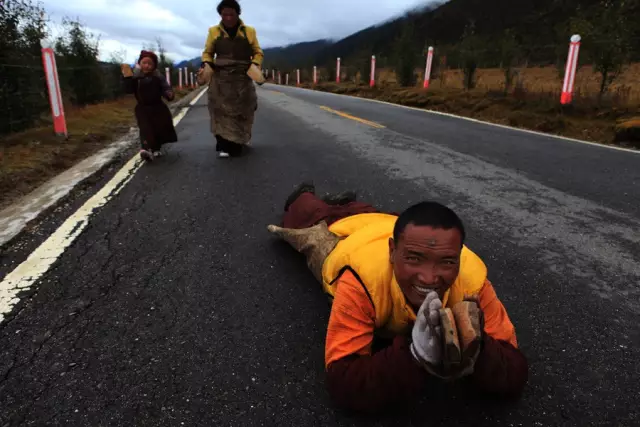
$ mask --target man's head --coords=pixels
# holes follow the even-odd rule
[[[454,282],[458,276],[460,264],[460,256],[465,237],[465,231],[461,220],[452,210],[441,204],[434,202],[422,202],[407,209],[399,216],[394,227],[393,236],[389,241],[390,253],[390,261],[393,266],[396,279],[407,300],[412,307],[417,310],[430,290],[436,290],[441,299]]]
[[[217,7],[217,11],[221,17],[223,24],[226,28],[233,28],[238,24],[239,20],[239,16],[241,12],[241,8],[239,4],[236,0],[222,0]]]

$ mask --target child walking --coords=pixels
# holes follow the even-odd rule
[[[140,155],[142,159],[149,161],[162,155],[161,148],[163,144],[177,142],[177,136],[172,115],[168,107],[163,101],[163,97],[168,101],[172,101],[175,95],[165,77],[157,70],[158,64],[158,56],[153,52],[142,50],[135,71],[132,71],[130,66],[125,64],[121,66],[124,79],[124,88],[126,93],[135,95],[137,102],[135,109],[135,114],[139,130],[141,146]]]

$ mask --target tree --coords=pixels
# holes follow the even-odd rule
[[[467,26],[466,26],[462,36],[462,40],[460,44],[460,53],[462,61],[463,75],[464,80],[463,82],[465,89],[469,90],[474,88],[476,83],[476,73],[478,66],[479,54],[481,47],[480,41],[475,32],[475,22],[471,20]]]
[[[632,48],[632,29],[629,17],[628,8],[629,4],[628,0],[602,0],[588,13],[580,12],[577,17],[570,19],[570,27],[573,33],[580,34],[584,42],[581,55],[593,63],[593,68],[601,77],[599,97],[607,92],[610,86],[621,73],[629,62]]]
[[[508,93],[512,86],[515,74],[515,70],[514,68],[518,59],[520,50],[519,44],[512,30],[508,28],[505,32],[503,37],[500,41],[500,55],[501,67],[504,73],[505,79],[505,93]]]
[[[6,64],[0,66],[0,99],[2,103],[0,111],[0,134],[22,130],[32,125],[48,108],[46,85],[42,75],[41,42],[47,35],[47,19],[43,8],[29,0],[6,0],[0,2],[0,64]]]
[[[175,62],[167,55],[167,51],[161,38],[157,37],[154,44],[148,44],[142,48],[146,50],[154,51],[158,57],[158,70],[162,73],[164,73],[166,68],[170,68],[170,77],[172,82],[179,82],[179,73],[182,71],[176,68],[175,67]],[[193,69],[190,71],[194,71]]]
[[[326,79],[327,81],[334,82],[336,81],[337,73],[337,60],[335,60],[331,65],[331,63],[327,66]],[[324,78],[324,73],[323,76]]]
[[[555,36],[555,63],[558,74],[560,80],[563,80],[566,69],[568,43],[571,31],[568,22],[558,23],[554,28]]]
[[[158,68],[163,71],[166,67],[173,68],[175,62],[167,56],[167,52],[165,48],[161,38],[157,36],[156,41],[157,53],[159,61]]]
[[[415,46],[415,24],[411,21],[407,20],[403,25],[403,28],[401,34],[397,40],[396,44],[395,65],[395,69],[397,81],[401,86],[413,86],[415,83],[415,70],[417,63],[417,56]]]
[[[158,57],[158,69],[162,70],[166,67],[174,67],[174,61],[167,56],[167,51],[161,38],[157,36],[153,43],[145,43],[142,48],[142,49],[154,52]]]
[[[114,51],[111,53],[109,62],[115,65],[118,65],[126,63],[127,59],[127,53],[126,49],[121,49],[117,51]]]
[[[351,80],[354,74],[353,69],[354,68],[348,64],[350,63],[341,63],[341,81],[343,82],[347,82]]]
[[[352,61],[355,65],[355,73],[359,74],[359,83],[368,85],[370,81],[371,63],[371,58],[373,54],[373,50],[369,45],[360,50],[357,56],[353,57]]]
[[[94,39],[93,34],[87,32],[78,19],[72,19],[65,17],[62,23],[64,30],[63,35],[58,37],[55,43],[55,51],[61,58],[58,68],[61,84],[71,89],[70,100],[75,105],[82,105],[93,104],[104,100],[105,94],[103,90],[102,71],[98,58],[99,50],[99,39]]]

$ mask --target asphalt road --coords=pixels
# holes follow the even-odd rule
[[[239,159],[218,159],[208,126],[205,96],[178,126],[180,143],[171,146],[168,157],[140,169],[119,195],[94,216],[89,226],[38,284],[36,290],[0,328],[0,425],[92,425],[322,426],[591,425],[631,426],[639,424],[640,358],[640,155],[606,149],[345,97],[266,85],[262,88],[251,154]],[[323,348],[329,309],[326,299],[299,255],[267,234],[266,225],[278,221],[290,188],[304,179],[314,179],[319,192],[356,189],[360,199],[395,212],[426,198],[442,201],[457,210],[469,228],[469,246],[487,262],[490,276],[517,329],[520,346],[530,359],[531,377],[524,397],[516,403],[489,402],[455,387],[429,391],[410,413],[370,420],[343,414],[332,409],[323,386]],[[321,106],[381,124],[383,128],[343,117]],[[16,252],[2,255],[15,263],[22,255]],[[52,213],[51,224],[61,220]]]

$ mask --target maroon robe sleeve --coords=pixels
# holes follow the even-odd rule
[[[522,392],[528,380],[528,363],[526,358],[520,350],[508,342],[495,339],[485,333],[483,339],[482,350],[476,362],[472,377],[475,384],[483,391],[506,397],[518,397]]]
[[[326,384],[330,395],[337,406],[343,409],[354,410],[360,412],[373,413],[388,409],[415,399],[428,380],[428,375],[424,369],[415,363],[409,349],[409,342],[406,337],[398,336],[393,341],[392,345],[372,355],[361,356],[357,355],[348,356],[332,363],[328,367],[326,379]]]
[[[347,270],[338,280],[328,327],[325,357],[327,368],[326,383],[328,391],[336,406],[345,409],[371,413],[392,407],[399,403],[406,403],[416,396],[424,385],[428,377],[426,372],[414,361],[410,351],[408,338],[397,336],[389,346],[372,354],[372,348],[375,325],[375,310],[369,295],[357,277]]]
[[[528,364],[525,356],[518,347],[515,329],[503,304],[499,299],[491,282],[487,280],[479,294],[479,303],[484,315],[484,334],[481,352],[474,367],[473,379],[482,391],[499,395],[515,397],[521,393],[528,381]]]

